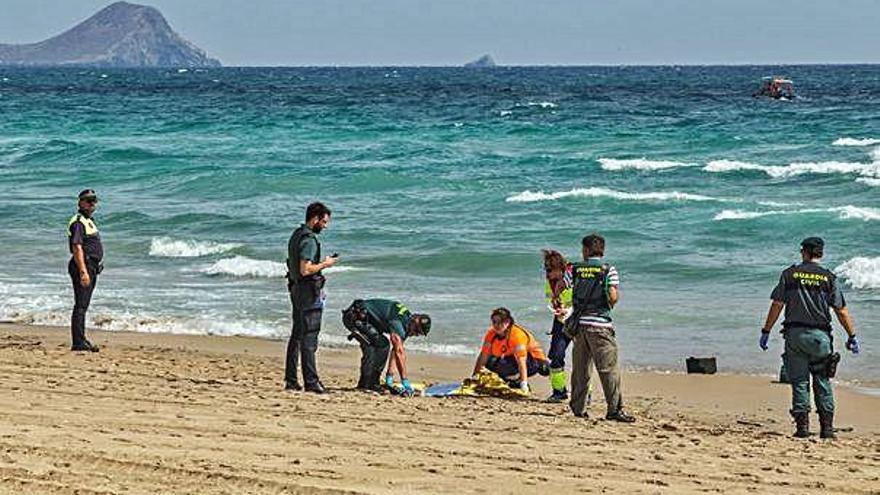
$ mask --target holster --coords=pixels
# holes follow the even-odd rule
[[[364,305],[363,300],[357,299],[349,307],[342,311],[342,320],[345,327],[350,333],[347,340],[356,340],[360,343],[367,346],[375,346],[379,341],[380,335],[369,323],[368,318],[368,314]]]
[[[293,280],[289,277],[288,289],[294,297],[293,299],[301,310],[307,310],[317,308],[322,305],[322,293],[325,281],[324,275],[316,274],[297,280]]]
[[[87,267],[91,269],[96,275],[102,273],[104,267],[103,262],[90,257],[86,257],[86,263]]]
[[[577,334],[579,330],[581,316],[583,312],[583,309],[575,310],[572,311],[571,315],[564,321],[562,330],[565,335],[570,339],[574,339]]]
[[[840,353],[836,352],[832,352],[823,360],[812,363],[809,364],[810,371],[814,374],[831,378],[835,378],[838,365],[841,359]]]

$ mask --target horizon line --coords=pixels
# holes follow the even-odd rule
[[[197,69],[260,68],[387,68],[393,69],[400,68],[459,68],[473,70],[486,70],[516,68],[610,68],[633,67],[663,67],[667,68],[680,67],[798,67],[835,66],[842,67],[851,66],[880,66],[880,62],[796,62],[774,63],[629,63],[583,64],[500,64],[487,67],[467,67],[463,64],[457,65],[378,65],[336,64],[270,65],[221,65],[220,67],[171,65],[167,66],[112,66],[67,64],[55,65],[4,64],[0,61],[0,69],[62,69],[66,68],[75,69]]]

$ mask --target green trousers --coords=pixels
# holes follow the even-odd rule
[[[824,361],[832,352],[832,340],[830,334],[826,331],[814,328],[791,328],[785,331],[785,348],[784,363],[792,389],[792,414],[810,412],[810,380],[812,376],[812,387],[817,411],[833,413],[835,406],[831,382],[824,372]]]

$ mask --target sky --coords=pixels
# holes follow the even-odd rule
[[[159,8],[176,31],[229,66],[380,65],[459,65],[488,53],[501,65],[542,65],[880,63],[880,0],[148,0],[141,2]],[[111,3],[107,0],[0,0],[0,43],[36,42],[64,31]]]

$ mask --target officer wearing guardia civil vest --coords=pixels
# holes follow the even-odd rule
[[[832,348],[832,325],[830,309],[834,310],[838,320],[848,335],[846,346],[854,355],[859,353],[859,342],[841,290],[835,274],[818,264],[824,254],[824,241],[817,237],[808,237],[801,242],[802,262],[785,269],[771,295],[772,302],[759,341],[760,348],[766,351],[771,330],[784,309],[785,313],[782,332],[785,340],[784,362],[792,389],[792,407],[790,412],[796,424],[795,438],[807,438],[810,434],[809,422],[810,402],[810,378],[812,378],[815,403],[820,423],[820,438],[835,438],[833,420],[835,405],[831,383],[840,357]]]
[[[321,259],[321,245],[317,236],[330,224],[331,210],[319,202],[314,202],[307,207],[304,223],[292,233],[288,245],[288,287],[292,310],[292,327],[287,349],[285,373],[285,389],[297,391],[302,389],[297,377],[298,362],[301,361],[303,379],[306,391],[321,394],[327,392],[319,379],[316,363],[316,354],[324,304],[324,277],[321,270],[334,266],[337,258],[330,256]]]
[[[93,216],[97,208],[98,198],[94,190],[87,189],[80,192],[78,199],[78,212],[69,219],[67,230],[69,249],[72,256],[68,264],[68,272],[71,278],[74,294],[74,306],[71,317],[72,351],[98,352],[99,348],[86,339],[85,330],[85,319],[98,278],[102,270],[103,248],[99,231]]]
[[[636,419],[625,412],[623,406],[616,334],[612,317],[612,311],[620,297],[618,269],[602,260],[605,254],[605,238],[593,232],[582,239],[582,249],[583,261],[572,265],[572,295],[573,311],[566,321],[564,330],[573,341],[570,407],[575,416],[586,417],[585,407],[590,384],[591,367],[595,364],[607,404],[606,420],[628,423],[633,423]]]

